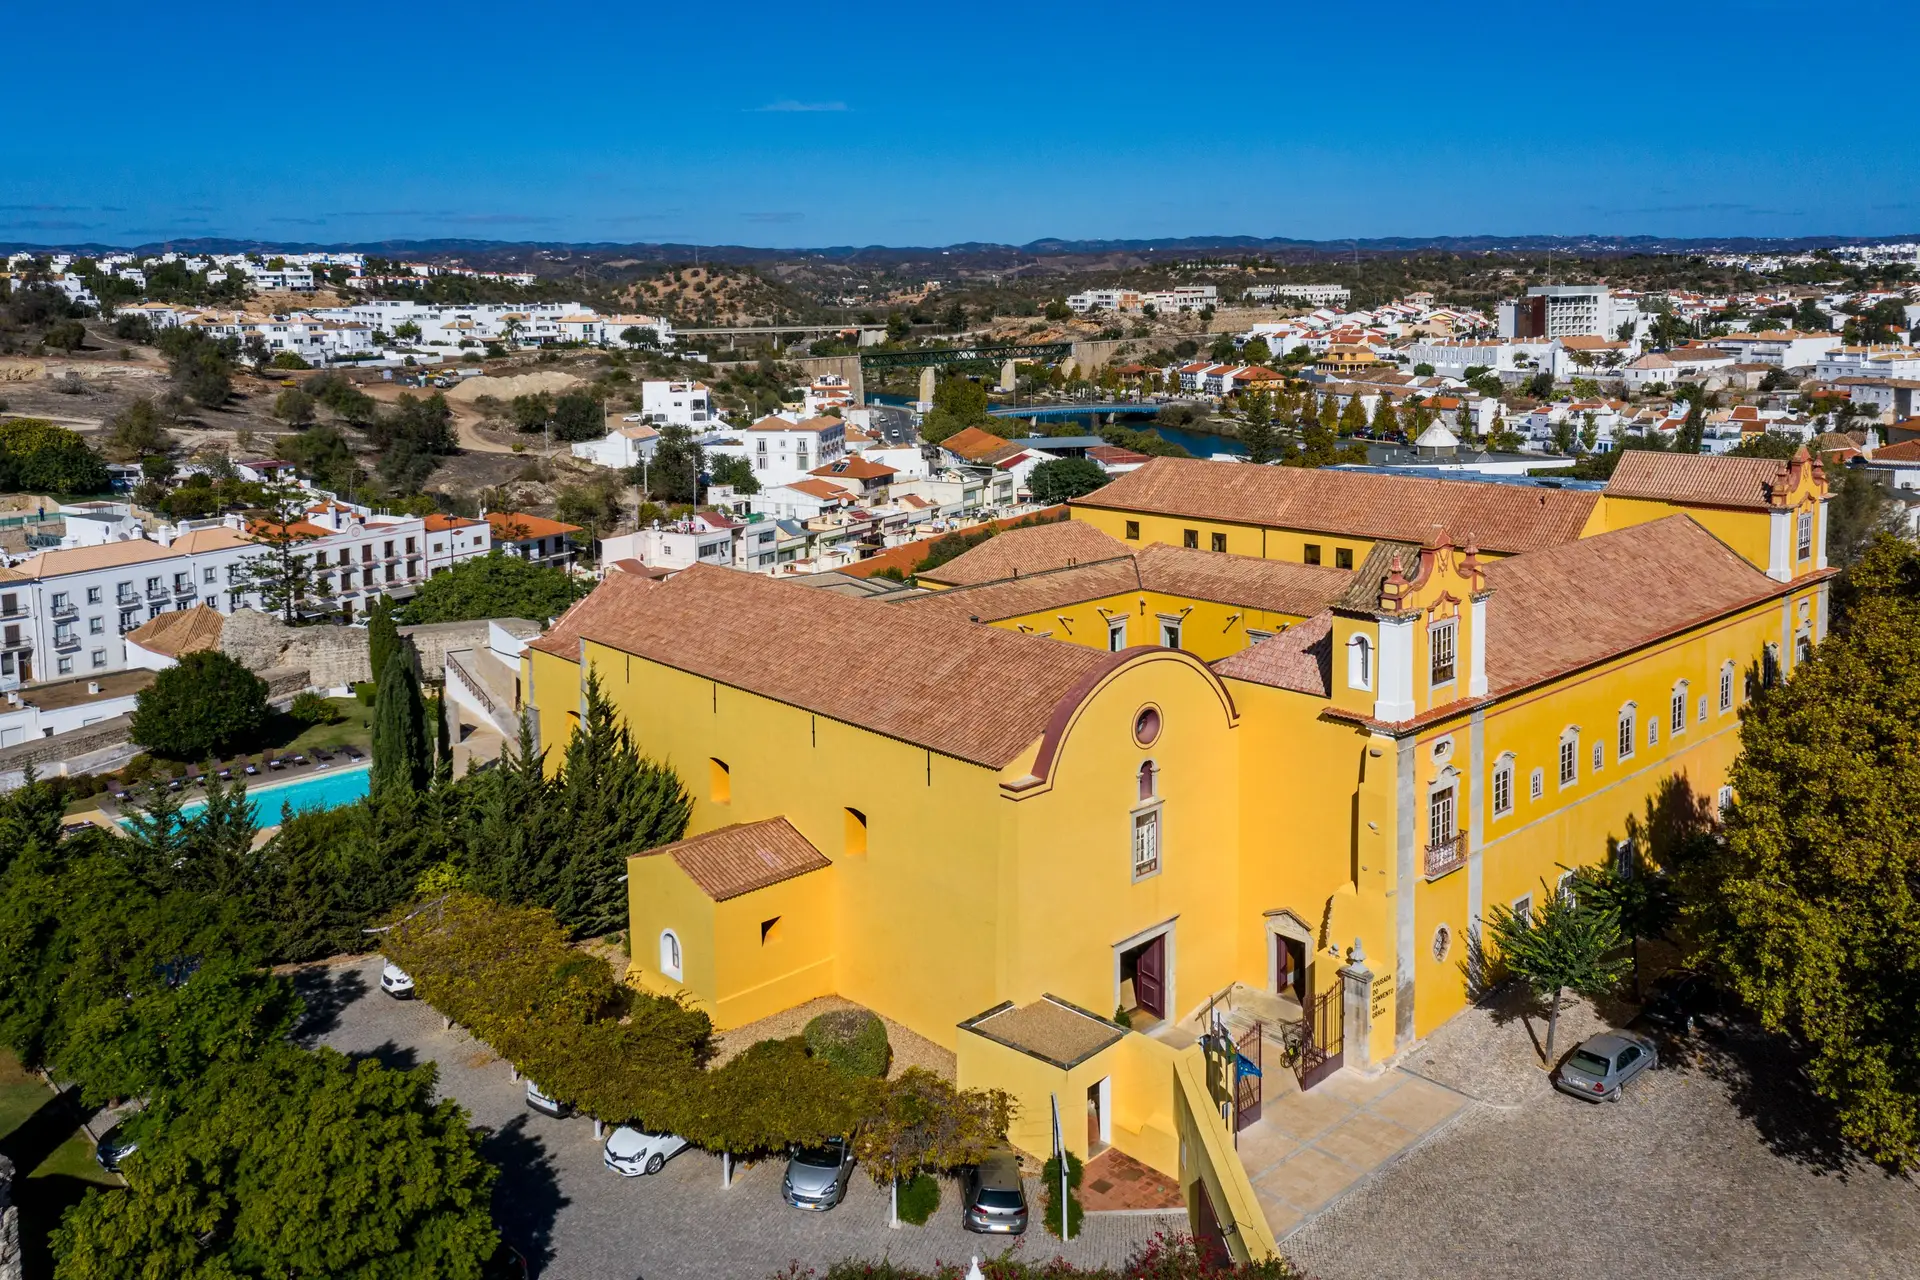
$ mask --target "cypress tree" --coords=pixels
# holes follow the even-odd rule
[[[415,660],[410,644],[403,642],[382,671],[377,688],[372,738],[373,755],[371,789],[376,793],[398,789],[418,792],[425,788],[432,765],[422,695],[414,667]]]
[[[368,637],[370,680],[378,689],[387,662],[400,647],[402,641],[393,618],[392,604],[384,595],[376,598],[370,609],[368,620]]]

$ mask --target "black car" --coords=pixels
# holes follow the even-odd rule
[[[530,1280],[531,1274],[530,1264],[524,1254],[512,1245],[502,1241],[486,1263],[483,1272],[484,1280]]]
[[[1672,1038],[1688,1037],[1696,1033],[1703,1021],[1716,1020],[1725,1011],[1726,1003],[1723,993],[1706,975],[1691,971],[1680,971],[1665,975],[1654,983],[1643,1005],[1641,1018],[1652,1030]]]
[[[1028,1224],[1028,1208],[1017,1158],[1010,1148],[1003,1147],[991,1153],[977,1165],[969,1167],[964,1177],[963,1224],[967,1231],[980,1233],[1019,1234],[1024,1232]]]

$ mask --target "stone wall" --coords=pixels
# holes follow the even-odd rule
[[[97,722],[75,731],[49,738],[33,739],[0,749],[0,775],[22,771],[30,765],[43,773],[65,771],[49,767],[71,759],[126,743],[129,739],[131,716],[124,715]]]
[[[24,1272],[21,1252],[18,1209],[13,1202],[12,1188],[15,1172],[13,1164],[6,1156],[0,1156],[0,1280],[22,1280]]]
[[[538,624],[523,619],[503,618],[401,626],[398,633],[412,642],[419,656],[420,673],[425,680],[439,681],[444,679],[445,655],[450,651],[487,648],[490,622],[498,621],[510,631],[525,638],[536,636],[543,630]]]
[[[298,669],[308,672],[310,684],[322,688],[340,687],[371,679],[366,628],[334,625],[291,627],[271,615],[244,608],[227,617],[221,633],[220,649],[258,674],[274,669]]]

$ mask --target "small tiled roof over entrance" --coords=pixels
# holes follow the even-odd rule
[[[647,851],[638,857],[669,856],[706,896],[718,903],[830,866],[830,862],[783,817],[751,823],[735,824],[695,837]]]

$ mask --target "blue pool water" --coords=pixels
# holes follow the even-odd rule
[[[337,767],[309,775],[295,781],[259,785],[264,779],[248,779],[247,797],[257,823],[261,827],[279,825],[284,806],[296,811],[329,809],[354,803],[368,795],[370,765],[346,768]],[[203,802],[195,801],[182,806],[182,816],[191,816],[204,807]]]

